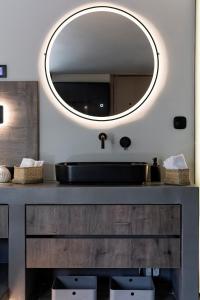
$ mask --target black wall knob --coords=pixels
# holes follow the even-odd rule
[[[125,136],[120,139],[120,144],[124,149],[125,150],[130,147],[131,143],[131,139],[128,137]]]

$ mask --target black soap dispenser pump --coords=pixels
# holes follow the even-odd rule
[[[153,164],[152,164],[150,169],[151,177],[151,182],[159,182],[161,181],[160,168],[159,163],[158,165],[157,157],[156,157],[154,158],[153,159]]]

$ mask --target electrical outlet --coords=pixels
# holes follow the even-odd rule
[[[160,272],[159,268],[153,268],[153,275],[154,277],[158,277]]]
[[[145,268],[145,275],[148,276],[152,276],[152,269],[150,268]]]

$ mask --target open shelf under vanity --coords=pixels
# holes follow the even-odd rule
[[[138,276],[138,269],[79,269],[70,270],[66,269],[26,269],[26,287],[27,293],[26,300],[51,300],[51,290],[53,283],[54,279],[58,276],[66,276],[70,275],[75,276],[97,276],[97,300],[109,300],[109,279],[113,276]],[[177,271],[174,270],[166,269],[160,269],[160,273],[159,277],[154,277],[153,279],[155,287],[155,300],[176,300],[173,289],[173,273]]]

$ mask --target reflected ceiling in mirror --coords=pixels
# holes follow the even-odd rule
[[[151,35],[141,22],[128,13],[116,8],[98,6],[98,7],[85,9],[73,15],[65,20],[56,30],[51,38],[47,48],[46,55],[45,64],[47,79],[51,89],[58,101],[69,110],[77,115],[88,119],[101,120],[110,120],[118,118],[128,114],[132,112],[144,103],[154,87],[157,78],[158,68],[158,56],[156,46]]]

